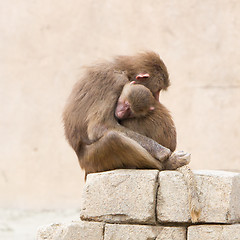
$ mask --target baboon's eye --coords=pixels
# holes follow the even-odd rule
[[[144,79],[149,78],[150,75],[147,73],[141,73],[137,75],[136,78],[138,80],[140,80]]]

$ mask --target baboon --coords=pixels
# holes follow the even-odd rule
[[[150,90],[156,100],[158,100],[160,91],[167,89],[170,83],[166,66],[157,54],[153,52],[146,52],[131,56],[118,56],[112,62],[107,61],[88,67],[80,80],[76,83],[68,100],[63,114],[63,118],[66,138],[76,153],[81,167],[85,170],[85,174],[121,168],[149,168],[163,170],[163,162],[167,159],[175,159],[178,154],[172,154],[171,150],[161,145],[152,139],[131,130],[119,124],[114,114],[117,102],[124,86],[128,83],[134,81],[139,84],[143,85]],[[180,157],[183,160],[186,155],[186,161],[183,165],[187,164],[189,154],[183,152]]]
[[[169,112],[167,108],[153,97],[151,91],[142,85],[132,82],[125,85],[119,98],[117,104],[115,111],[115,115],[121,125],[125,126],[133,131],[148,137],[152,139],[173,152],[176,148],[176,130],[175,125]]]

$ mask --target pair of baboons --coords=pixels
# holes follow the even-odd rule
[[[117,57],[111,62],[106,61],[87,68],[84,75],[75,85],[66,105],[63,116],[66,137],[72,147],[75,151],[78,157],[80,165],[85,171],[85,174],[121,168],[144,168],[164,170],[168,169],[174,170],[187,164],[190,159],[190,154],[183,152],[175,152],[176,146],[176,131],[174,123],[168,110],[159,101],[159,94],[161,90],[166,90],[170,85],[168,72],[166,66],[157,54],[153,52],[146,52],[133,56],[121,56]],[[191,212],[194,219],[198,218],[200,210],[199,206],[192,206]],[[197,190],[192,188],[192,174],[186,177],[190,191],[194,192]]]

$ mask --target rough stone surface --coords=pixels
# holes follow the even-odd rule
[[[37,234],[37,240],[84,240],[88,239],[95,240],[103,240],[103,229],[104,225],[105,224],[101,223],[79,221],[77,222],[73,222],[69,224],[53,224],[48,226],[40,227]]]
[[[83,195],[83,198],[81,214],[81,219],[85,220],[104,221],[112,223],[122,222],[133,223],[142,223],[151,224],[155,223],[155,211],[157,184],[158,170],[116,170],[112,171],[88,175]]]
[[[239,192],[240,184],[240,174],[236,173],[220,171],[195,171],[196,179],[198,187],[200,202],[202,206],[202,211],[200,219],[200,222],[223,223],[231,223],[240,221],[240,190]],[[164,171],[159,173],[159,187],[157,201],[157,218],[159,222],[185,222],[190,221],[189,207],[188,202],[187,187],[180,173],[176,171]]]
[[[104,240],[137,240],[157,239],[160,240],[185,240],[186,238],[186,228],[182,227],[170,227],[156,226],[132,225],[110,224],[106,224],[105,229]]]
[[[240,240],[240,224],[235,224],[233,225],[206,225],[190,226],[188,229],[188,240]]]
[[[200,192],[200,199],[203,209],[200,221],[207,222],[211,222],[218,223],[216,222],[230,223],[239,222],[240,220],[240,174],[238,173],[219,171],[196,171],[197,175],[197,180]]]
[[[181,173],[174,171],[164,171],[159,174],[159,185],[157,197],[157,218],[159,222],[186,222],[190,220],[189,207],[188,202],[187,187],[182,177]]]

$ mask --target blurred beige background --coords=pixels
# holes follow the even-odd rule
[[[79,208],[84,175],[80,168],[74,152],[68,145],[64,137],[61,115],[66,99],[79,76],[81,67],[100,59],[108,59],[117,54],[133,54],[142,50],[153,50],[159,53],[168,67],[172,84],[168,91],[162,94],[161,100],[171,111],[177,126],[178,136],[178,148],[193,153],[191,166],[195,169],[223,169],[240,170],[240,13],[240,0],[211,1],[185,0],[160,1],[152,0],[147,1],[97,0],[86,1],[68,0],[41,0],[31,1],[9,0],[0,2],[0,107],[1,111],[0,124],[0,208],[11,208],[47,209],[56,208]]]

